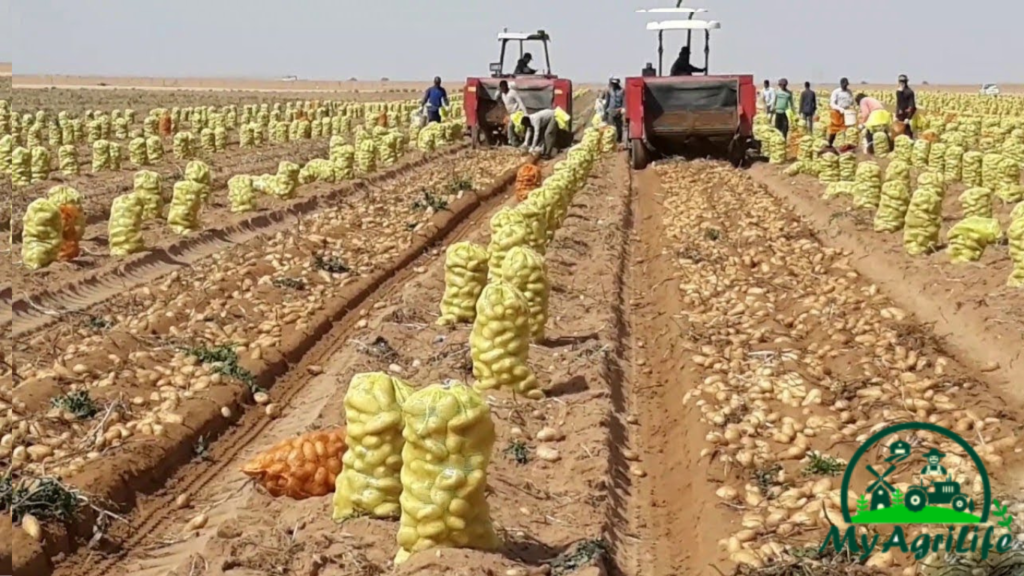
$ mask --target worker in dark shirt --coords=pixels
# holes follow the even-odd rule
[[[648,62],[642,70],[642,77],[657,77],[657,70],[653,67],[652,63]]]
[[[916,113],[916,97],[914,91],[909,86],[907,75],[900,75],[898,79],[898,89],[896,93],[896,119],[904,124],[904,134],[911,138],[915,137],[910,123]]]
[[[442,107],[447,107],[449,102],[446,90],[441,86],[441,77],[435,77],[432,86],[428,88],[421,102],[421,106],[425,106],[428,123],[441,122],[441,118],[440,111]]]
[[[514,71],[514,75],[531,75],[536,74],[536,71],[528,66],[532,60],[532,54],[527,52],[518,60]]]
[[[623,119],[625,102],[624,99],[625,92],[621,86],[621,82],[619,78],[611,77],[609,81],[608,89],[604,98],[605,121],[616,129],[616,142],[621,144],[623,135]]]
[[[814,118],[817,111],[817,97],[815,93],[811,88],[810,82],[804,82],[804,89],[801,94],[799,111],[801,116],[805,123],[806,132],[813,135]]]
[[[681,50],[679,56],[673,64],[670,71],[670,76],[688,76],[692,75],[696,72],[705,72],[705,69],[695,67],[690,64],[690,46],[684,46]]]

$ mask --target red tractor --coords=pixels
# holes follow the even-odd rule
[[[504,79],[518,92],[529,113],[559,107],[572,116],[573,94],[572,82],[552,74],[548,46],[551,38],[544,30],[533,33],[514,33],[505,31],[498,34],[500,49],[499,61],[490,64],[491,76],[486,78],[468,78],[464,90],[464,106],[466,120],[474,145],[492,145],[506,141],[506,128],[509,117],[500,97],[499,84]],[[525,43],[538,43],[542,45],[545,68],[535,74],[524,74],[506,73],[505,61],[509,42],[518,44],[518,56],[513,56],[518,62],[527,53],[524,49]],[[570,141],[557,143],[560,147],[571,145]],[[565,136],[571,140],[571,125]],[[511,69],[515,70],[517,62],[513,62]]]
[[[694,16],[705,9],[677,7],[638,11],[646,13],[686,14],[689,18],[648,23],[647,29],[658,32],[658,70],[648,63],[641,76],[626,78],[625,95],[627,134],[630,145],[631,163],[634,169],[644,169],[654,155],[707,155],[726,158],[738,167],[745,162],[749,151],[760,148],[753,137],[753,120],[756,113],[756,90],[752,75],[708,75],[710,31],[720,29],[720,22],[693,20]],[[674,74],[663,74],[664,31],[687,31],[687,42],[673,68]],[[694,30],[705,32],[704,68],[694,68],[688,61]]]

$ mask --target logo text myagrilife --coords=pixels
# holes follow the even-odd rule
[[[838,526],[832,526],[818,552],[825,552],[830,546],[837,552],[847,551],[859,555],[862,560],[879,551],[885,553],[897,548],[904,553],[912,553],[919,561],[931,553],[979,554],[983,561],[993,552],[1002,554],[1012,550],[1013,538],[1010,533],[996,534],[997,526],[1010,530],[1013,518],[1005,505],[993,500],[989,478],[983,462],[974,449],[954,432],[931,423],[907,422],[888,427],[873,435],[855,452],[844,474],[840,495],[840,506],[846,528],[842,532]],[[865,465],[864,470],[874,478],[856,500],[856,514],[851,514],[849,498],[851,478],[859,463],[869,450],[883,439],[905,430],[924,430],[944,437],[961,448],[977,469],[983,495],[980,507],[971,495],[964,492],[961,483],[941,464],[946,455],[935,447],[916,456],[921,459],[915,461],[911,443],[898,437],[888,445],[889,455],[880,461]],[[857,526],[890,526],[893,532],[880,544],[881,534],[857,534]],[[904,527],[909,525],[933,527],[908,542]],[[898,484],[892,475],[909,473],[917,477],[917,483]],[[980,526],[989,522],[991,514],[991,524],[982,531]]]

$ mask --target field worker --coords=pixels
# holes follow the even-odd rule
[[[867,146],[867,150],[870,155],[874,153],[873,133],[872,129],[880,126],[887,127],[891,122],[891,115],[878,100],[867,96],[862,93],[856,96],[855,100],[860,108],[858,116],[859,128],[864,133]]]
[[[788,81],[785,77],[779,80],[774,105],[774,125],[782,134],[784,140],[788,142],[788,137],[790,128],[788,115],[791,110],[795,111],[795,101],[793,93],[788,88]]]
[[[526,137],[522,148],[528,149],[532,152],[540,152],[542,157],[547,158],[551,156],[556,144],[559,130],[558,122],[555,121],[556,111],[551,109],[544,109],[524,117],[521,122],[525,129]]]
[[[769,80],[764,80],[764,88],[761,96],[764,107],[765,113],[770,119],[773,113],[776,97],[775,90],[772,88]]]
[[[681,48],[679,55],[673,64],[670,70],[670,76],[690,76],[697,72],[705,72],[705,69],[695,67],[690,64],[690,46],[685,46]]]
[[[828,132],[828,143],[829,147],[833,146],[837,135],[846,129],[845,122],[844,113],[855,105],[853,93],[849,89],[849,82],[847,78],[841,78],[839,87],[833,91],[830,97],[830,124]]]
[[[614,126],[616,131],[616,142],[621,144],[623,136],[624,91],[621,85],[620,79],[613,77],[609,79],[609,85],[604,102],[604,107],[607,123]]]
[[[518,112],[525,114],[527,110],[522,100],[517,91],[511,88],[506,80],[500,80],[499,87],[500,96],[506,110],[510,117]],[[510,119],[507,128],[507,136],[509,144],[516,147],[519,143],[514,124]]]
[[[518,60],[513,75],[531,75],[536,74],[536,71],[528,66],[532,60],[532,53],[527,52]]]
[[[907,76],[901,74],[898,78],[898,88],[896,94],[896,119],[904,124],[904,129],[903,133],[912,139],[914,136],[911,123],[916,113],[916,97],[914,92],[909,85]]]
[[[642,70],[642,77],[657,77],[657,70],[653,66],[652,62],[648,62]]]
[[[805,82],[803,91],[800,100],[800,114],[804,121],[807,133],[813,135],[814,117],[817,111],[817,97],[815,93],[811,88],[810,82]]]
[[[441,77],[435,77],[432,86],[428,88],[421,102],[421,106],[425,107],[428,123],[441,122],[441,108],[449,106],[449,102],[446,90],[441,86]]]

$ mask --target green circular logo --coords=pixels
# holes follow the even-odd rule
[[[943,427],[923,422],[906,422],[885,428],[873,435],[855,452],[844,473],[841,489],[841,510],[846,524],[921,524],[984,523],[988,520],[992,497],[990,482],[983,462],[974,449],[957,434]],[[980,518],[969,514],[975,507],[973,501],[960,492],[960,484],[951,480],[934,482],[932,492],[922,485],[915,485],[908,489],[905,495],[893,489],[884,478],[896,467],[892,465],[886,472],[879,473],[869,465],[867,469],[878,479],[869,486],[869,491],[877,493],[871,500],[880,499],[884,505],[879,505],[883,512],[888,512],[883,519],[855,522],[849,511],[849,487],[852,474],[863,455],[885,437],[904,430],[924,430],[945,436],[963,449],[973,461],[982,479],[984,495]],[[923,471],[933,469],[949,476],[938,462],[945,455],[934,449],[923,455],[929,463]],[[910,445],[902,442],[905,447],[905,454],[895,452],[886,462],[901,461],[910,456]],[[902,507],[891,506],[891,497],[894,493],[901,501]],[[871,510],[864,516],[870,516],[878,510]]]

